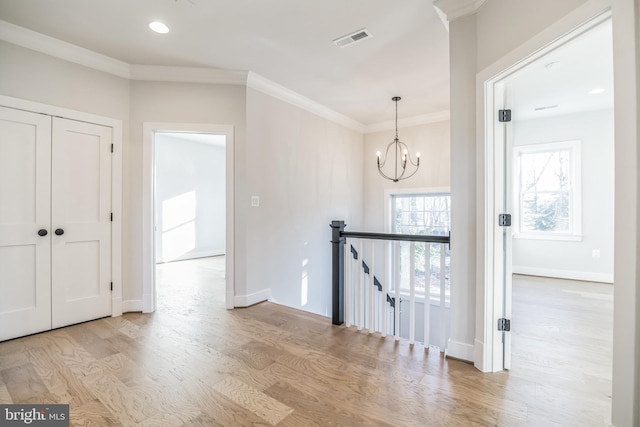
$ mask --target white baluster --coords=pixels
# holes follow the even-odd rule
[[[410,256],[409,265],[409,282],[410,288],[409,321],[409,341],[410,345],[413,345],[415,341],[415,242],[411,241],[410,244],[409,258]]]
[[[357,248],[358,258],[356,262],[356,270],[357,274],[356,287],[356,322],[357,330],[361,330],[363,323],[363,295],[362,295],[364,276],[364,271],[362,267],[362,240],[358,240]]]
[[[395,248],[394,253],[394,273],[395,281],[394,279],[395,295],[395,317],[394,321],[395,327],[394,336],[396,341],[399,341],[400,319],[400,284],[401,280],[400,263],[400,242],[395,242],[394,244]]]
[[[386,337],[387,331],[387,302],[386,297],[387,297],[389,277],[388,276],[388,265],[389,261],[388,257],[389,253],[389,241],[383,241],[383,272],[381,277],[383,278],[382,282],[381,305],[380,303],[381,311],[381,333],[382,337]]]
[[[368,329],[370,334],[375,332],[374,317],[375,310],[374,303],[375,286],[374,285],[374,273],[375,241],[370,239],[369,252],[369,260],[370,258],[369,267],[369,285],[368,289],[369,293]]]
[[[424,304],[424,348],[428,349],[429,344],[430,340],[430,253],[431,245],[425,241],[425,257],[424,261],[425,265],[425,281]]]
[[[344,263],[344,270],[345,275],[344,284],[344,294],[345,326],[350,327],[352,323],[351,322],[352,309],[351,305],[352,283],[351,267],[352,259],[351,246],[351,242],[349,238],[345,238],[345,249],[344,254],[345,258]]]
[[[446,315],[445,311],[446,309],[445,305],[446,299],[445,291],[446,281],[445,269],[446,265],[446,255],[445,244],[441,244],[440,247],[440,305],[439,309],[440,313],[440,343],[440,351],[444,353],[446,346],[446,322],[445,324]]]

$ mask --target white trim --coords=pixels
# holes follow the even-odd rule
[[[398,126],[400,129],[450,120],[450,111],[448,110],[438,112],[430,113],[404,118],[398,120]],[[395,121],[386,121],[381,123],[365,125],[364,129],[364,133],[368,134],[382,131],[395,130]]]
[[[503,144],[502,137],[494,132],[495,114],[499,104],[502,109],[503,86],[501,82],[507,77],[610,18],[609,2],[602,0],[591,0],[576,9],[491,65],[477,75],[476,83],[477,109],[477,132],[480,150],[479,161],[477,170],[478,194],[484,194],[484,200],[478,200],[479,209],[483,209],[477,229],[478,255],[478,269],[482,269],[483,282],[478,284],[478,294],[476,312],[476,323],[483,325],[482,336],[476,336],[476,342],[483,343],[482,347],[476,345],[475,365],[485,372],[503,370],[501,334],[497,332],[495,327],[497,318],[501,316],[503,296],[502,287],[503,280],[502,273],[502,239],[497,238],[498,232],[496,207],[502,204],[502,190],[497,189],[501,184],[503,171],[498,166],[501,154],[496,150],[495,145]],[[510,247],[506,247],[507,264],[511,267]],[[507,239],[509,246],[512,239]]]
[[[123,125],[121,120],[106,117],[41,103],[0,95],[0,105],[15,109],[34,112],[96,124],[112,128],[112,142],[114,146],[114,150],[111,161],[112,173],[111,179],[112,183],[112,204],[113,220],[111,230],[111,245],[112,249],[111,266],[111,279],[113,283],[111,316],[118,316],[122,314],[122,307],[118,304],[122,299],[123,290],[122,277],[122,160]]]
[[[360,133],[364,133],[365,126],[358,122],[329,108],[299,94],[287,88],[250,71],[247,78],[247,87],[254,89],[307,111],[333,122]]]
[[[179,256],[175,258],[165,259],[161,257],[156,257],[156,263],[164,263],[195,259],[209,257],[222,256],[226,253],[224,248],[217,248],[219,249],[193,252],[189,252],[185,254]]]
[[[448,22],[450,22],[466,16],[475,14],[486,1],[487,0],[433,0],[433,6],[442,13]]]
[[[16,45],[40,52],[48,55],[124,78],[130,78],[130,65],[126,63],[81,47],[54,38],[5,21],[0,20],[0,39]]]
[[[204,83],[213,84],[225,84],[246,85],[248,72],[244,71],[237,71],[196,67],[182,67],[132,64],[130,67],[130,79],[134,80],[176,82]]]
[[[234,307],[247,307],[261,302],[266,301],[270,298],[271,294],[270,288],[268,288],[251,294],[245,295],[236,295],[234,299]]]
[[[473,361],[475,356],[475,349],[473,345],[466,343],[455,341],[449,339],[446,347],[445,357],[451,357],[462,360],[469,361]]]
[[[484,348],[484,342],[483,342],[475,338],[474,343],[474,351],[473,362],[475,367],[482,372],[491,372],[491,366],[489,366],[484,362],[486,361],[485,356],[486,352]]]
[[[154,133],[159,132],[175,132],[224,134],[226,138],[225,154],[226,158],[226,217],[225,282],[225,304],[227,309],[233,309],[234,301],[230,296],[234,296],[235,264],[234,252],[235,236],[235,226],[234,219],[235,215],[234,194],[235,189],[234,174],[234,158],[235,146],[233,125],[200,124],[184,123],[163,123],[143,122],[142,191],[142,280],[143,300],[142,311],[146,313],[155,311],[156,305],[155,278],[154,209],[154,174],[153,170],[154,160]]]
[[[513,274],[545,277],[582,281],[605,283],[614,283],[614,275],[612,274],[591,272],[566,270],[543,268],[523,266],[513,265]]]
[[[122,301],[122,303],[123,313],[132,312],[142,312],[143,302],[142,300],[124,300],[126,301]]]

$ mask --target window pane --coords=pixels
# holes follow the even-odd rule
[[[523,231],[571,232],[569,217],[570,197],[568,192],[549,192],[543,193],[539,192],[537,193],[524,193],[521,198],[522,202],[521,209],[522,222],[521,226]]]
[[[569,189],[569,164],[570,154],[569,150],[564,150],[560,151],[543,152],[525,153],[521,153],[520,157],[521,171],[521,186],[520,188],[522,192],[537,191],[546,191],[565,190]]]

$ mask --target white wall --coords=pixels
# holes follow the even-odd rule
[[[396,182],[383,178],[378,172],[376,161],[376,151],[384,153],[388,144],[392,141],[395,135],[395,129],[365,134],[363,149],[364,195],[364,230],[357,230],[347,223],[347,230],[358,231],[389,232],[384,225],[385,190],[408,189],[419,189],[439,187],[450,187],[450,160],[449,121],[440,121],[416,126],[398,129],[398,133],[400,140],[407,144],[411,153],[421,152],[421,164],[417,174],[408,179]]]
[[[515,237],[513,241],[513,272],[518,273],[583,280],[613,282],[614,242],[613,236],[614,206],[614,117],[612,109],[554,117],[512,122],[514,146],[573,140],[579,140],[581,149],[581,181],[582,237],[580,241],[540,240]],[[591,257],[593,249],[600,251],[600,258]],[[514,179],[513,184],[518,185]]]
[[[247,149],[246,153],[248,193],[237,198],[237,205],[247,206],[247,271],[248,295],[270,287],[271,299],[275,302],[326,316],[331,315],[331,233],[329,225],[332,220],[345,220],[351,227],[362,227],[362,190],[363,186],[362,157],[362,135],[258,91],[249,87],[247,91]],[[251,195],[260,196],[260,207],[249,208]]]
[[[225,220],[226,205],[225,200],[225,146],[204,142],[197,142],[183,138],[178,134],[170,134],[158,133],[155,138],[155,191],[156,261],[161,262],[187,259],[224,254],[226,237]],[[190,203],[192,197],[194,202],[193,211],[185,211],[185,200]]]

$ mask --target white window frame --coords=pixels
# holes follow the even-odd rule
[[[572,241],[582,241],[581,182],[581,140],[569,140],[556,142],[524,145],[513,147],[514,183],[513,188],[514,238],[521,239]],[[570,228],[569,232],[546,231],[521,231],[521,200],[520,185],[521,174],[520,154],[527,154],[553,151],[569,151],[570,155],[570,191],[569,222]]]
[[[425,195],[440,195],[445,194],[451,196],[451,191],[450,187],[428,187],[425,188],[384,189],[385,208],[384,213],[384,224],[386,233],[393,233],[393,221],[394,217],[393,212],[393,204],[394,196]],[[425,297],[424,292],[420,292],[416,290],[415,301],[424,304]],[[429,301],[431,305],[439,306],[440,302],[439,298],[434,297],[430,295]],[[402,298],[409,299],[409,293],[406,288],[401,288],[399,293]],[[446,307],[450,307],[450,300]]]

